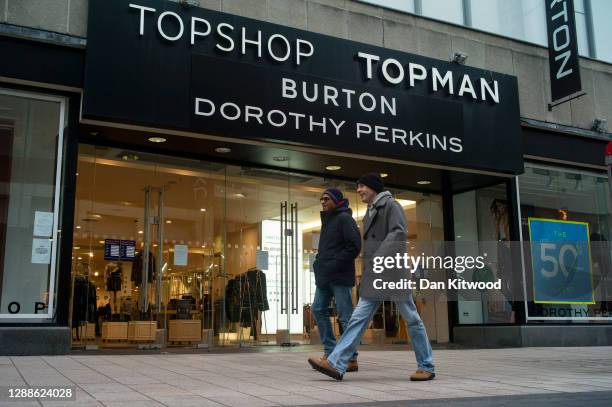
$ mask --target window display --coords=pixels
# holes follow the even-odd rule
[[[57,252],[60,224],[59,216],[61,167],[65,104],[62,98],[4,90],[0,89],[0,320],[32,322],[48,320],[54,316]]]
[[[591,173],[567,169],[529,164],[519,179],[521,211],[521,221],[523,240],[531,243],[525,246],[525,274],[528,300],[527,306],[528,320],[564,320],[591,321],[612,320],[612,312],[610,298],[612,294],[610,235],[612,228],[612,210],[607,176],[603,174]]]

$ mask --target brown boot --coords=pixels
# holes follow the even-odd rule
[[[413,381],[425,381],[432,380],[436,377],[434,373],[419,369],[414,374],[410,376],[410,380]]]
[[[320,361],[327,360],[328,356],[327,354],[323,354],[319,359]],[[315,369],[314,367],[313,365],[313,369]]]
[[[357,360],[351,360],[350,362],[349,360],[347,367],[346,372],[357,372],[358,370],[358,364]]]
[[[309,358],[308,361],[311,366],[316,370],[336,380],[341,381],[344,376],[338,372],[326,359],[316,358]]]

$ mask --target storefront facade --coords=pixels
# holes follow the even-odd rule
[[[366,211],[354,192],[354,180],[363,172],[379,172],[404,209],[409,225],[408,240],[417,245],[434,241],[530,241],[530,218],[587,223],[599,242],[609,241],[611,204],[603,152],[609,133],[591,130],[593,120],[610,117],[611,65],[601,61],[581,59],[586,95],[548,111],[544,48],[360,2],[219,2],[215,5],[152,0],[134,2],[90,0],[88,10],[74,9],[63,25],[45,20],[35,29],[20,21],[20,6],[7,2],[0,40],[3,54],[24,56],[0,64],[0,128],[3,143],[1,227],[0,343],[7,354],[64,353],[73,348],[132,344],[230,346],[315,343],[317,334],[309,319],[314,287],[311,269],[320,230],[318,197],[327,186],[345,189],[358,222]],[[432,341],[484,346],[608,344],[611,327],[605,292],[588,305],[548,304],[507,296],[449,301],[450,293],[416,292],[417,302]],[[371,336],[382,331],[388,343],[409,341],[392,306],[375,318]],[[504,271],[499,258],[491,260],[492,271],[533,286],[531,261],[524,256]],[[610,251],[594,260],[599,274],[606,274]],[[448,59],[456,52],[469,55],[466,64]]]

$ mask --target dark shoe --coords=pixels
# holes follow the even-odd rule
[[[410,376],[410,380],[413,381],[425,381],[432,380],[436,377],[434,373],[419,369],[414,374]]]
[[[357,372],[358,370],[358,364],[357,360],[351,360],[353,361],[349,361],[348,364],[346,371],[347,373],[350,372]]]
[[[321,358],[309,358],[308,361],[311,366],[316,370],[336,380],[341,381],[344,376],[338,372],[326,359],[322,360]]]

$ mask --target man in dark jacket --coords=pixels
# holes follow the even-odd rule
[[[357,192],[364,203],[368,203],[368,210],[363,220],[364,226],[364,247],[362,259],[363,266],[360,299],[340,340],[332,353],[324,360],[313,358],[308,360],[313,368],[337,380],[341,380],[347,369],[351,357],[354,353],[368,325],[382,301],[377,295],[372,295],[372,291],[364,281],[372,281],[373,271],[373,258],[378,257],[394,257],[406,250],[407,226],[403,208],[392,196],[389,191],[385,191],[383,181],[378,174],[372,173],[361,176],[357,183]],[[424,325],[418,313],[410,291],[407,290],[397,298],[393,299],[402,316],[407,323],[418,366],[417,371],[409,378],[413,381],[422,381],[431,380],[435,377],[432,350]]]
[[[361,249],[361,240],[358,226],[352,216],[352,212],[348,205],[348,201],[338,188],[328,188],[321,196],[320,201],[322,206],[321,217],[322,224],[317,256],[313,266],[315,274],[316,289],[312,309],[324,349],[323,360],[333,351],[337,341],[330,321],[329,308],[332,298],[335,299],[337,313],[342,331],[345,329],[353,311],[352,294],[352,288],[355,284],[355,260]],[[356,358],[358,353],[354,352],[347,366],[347,372],[358,371]]]

